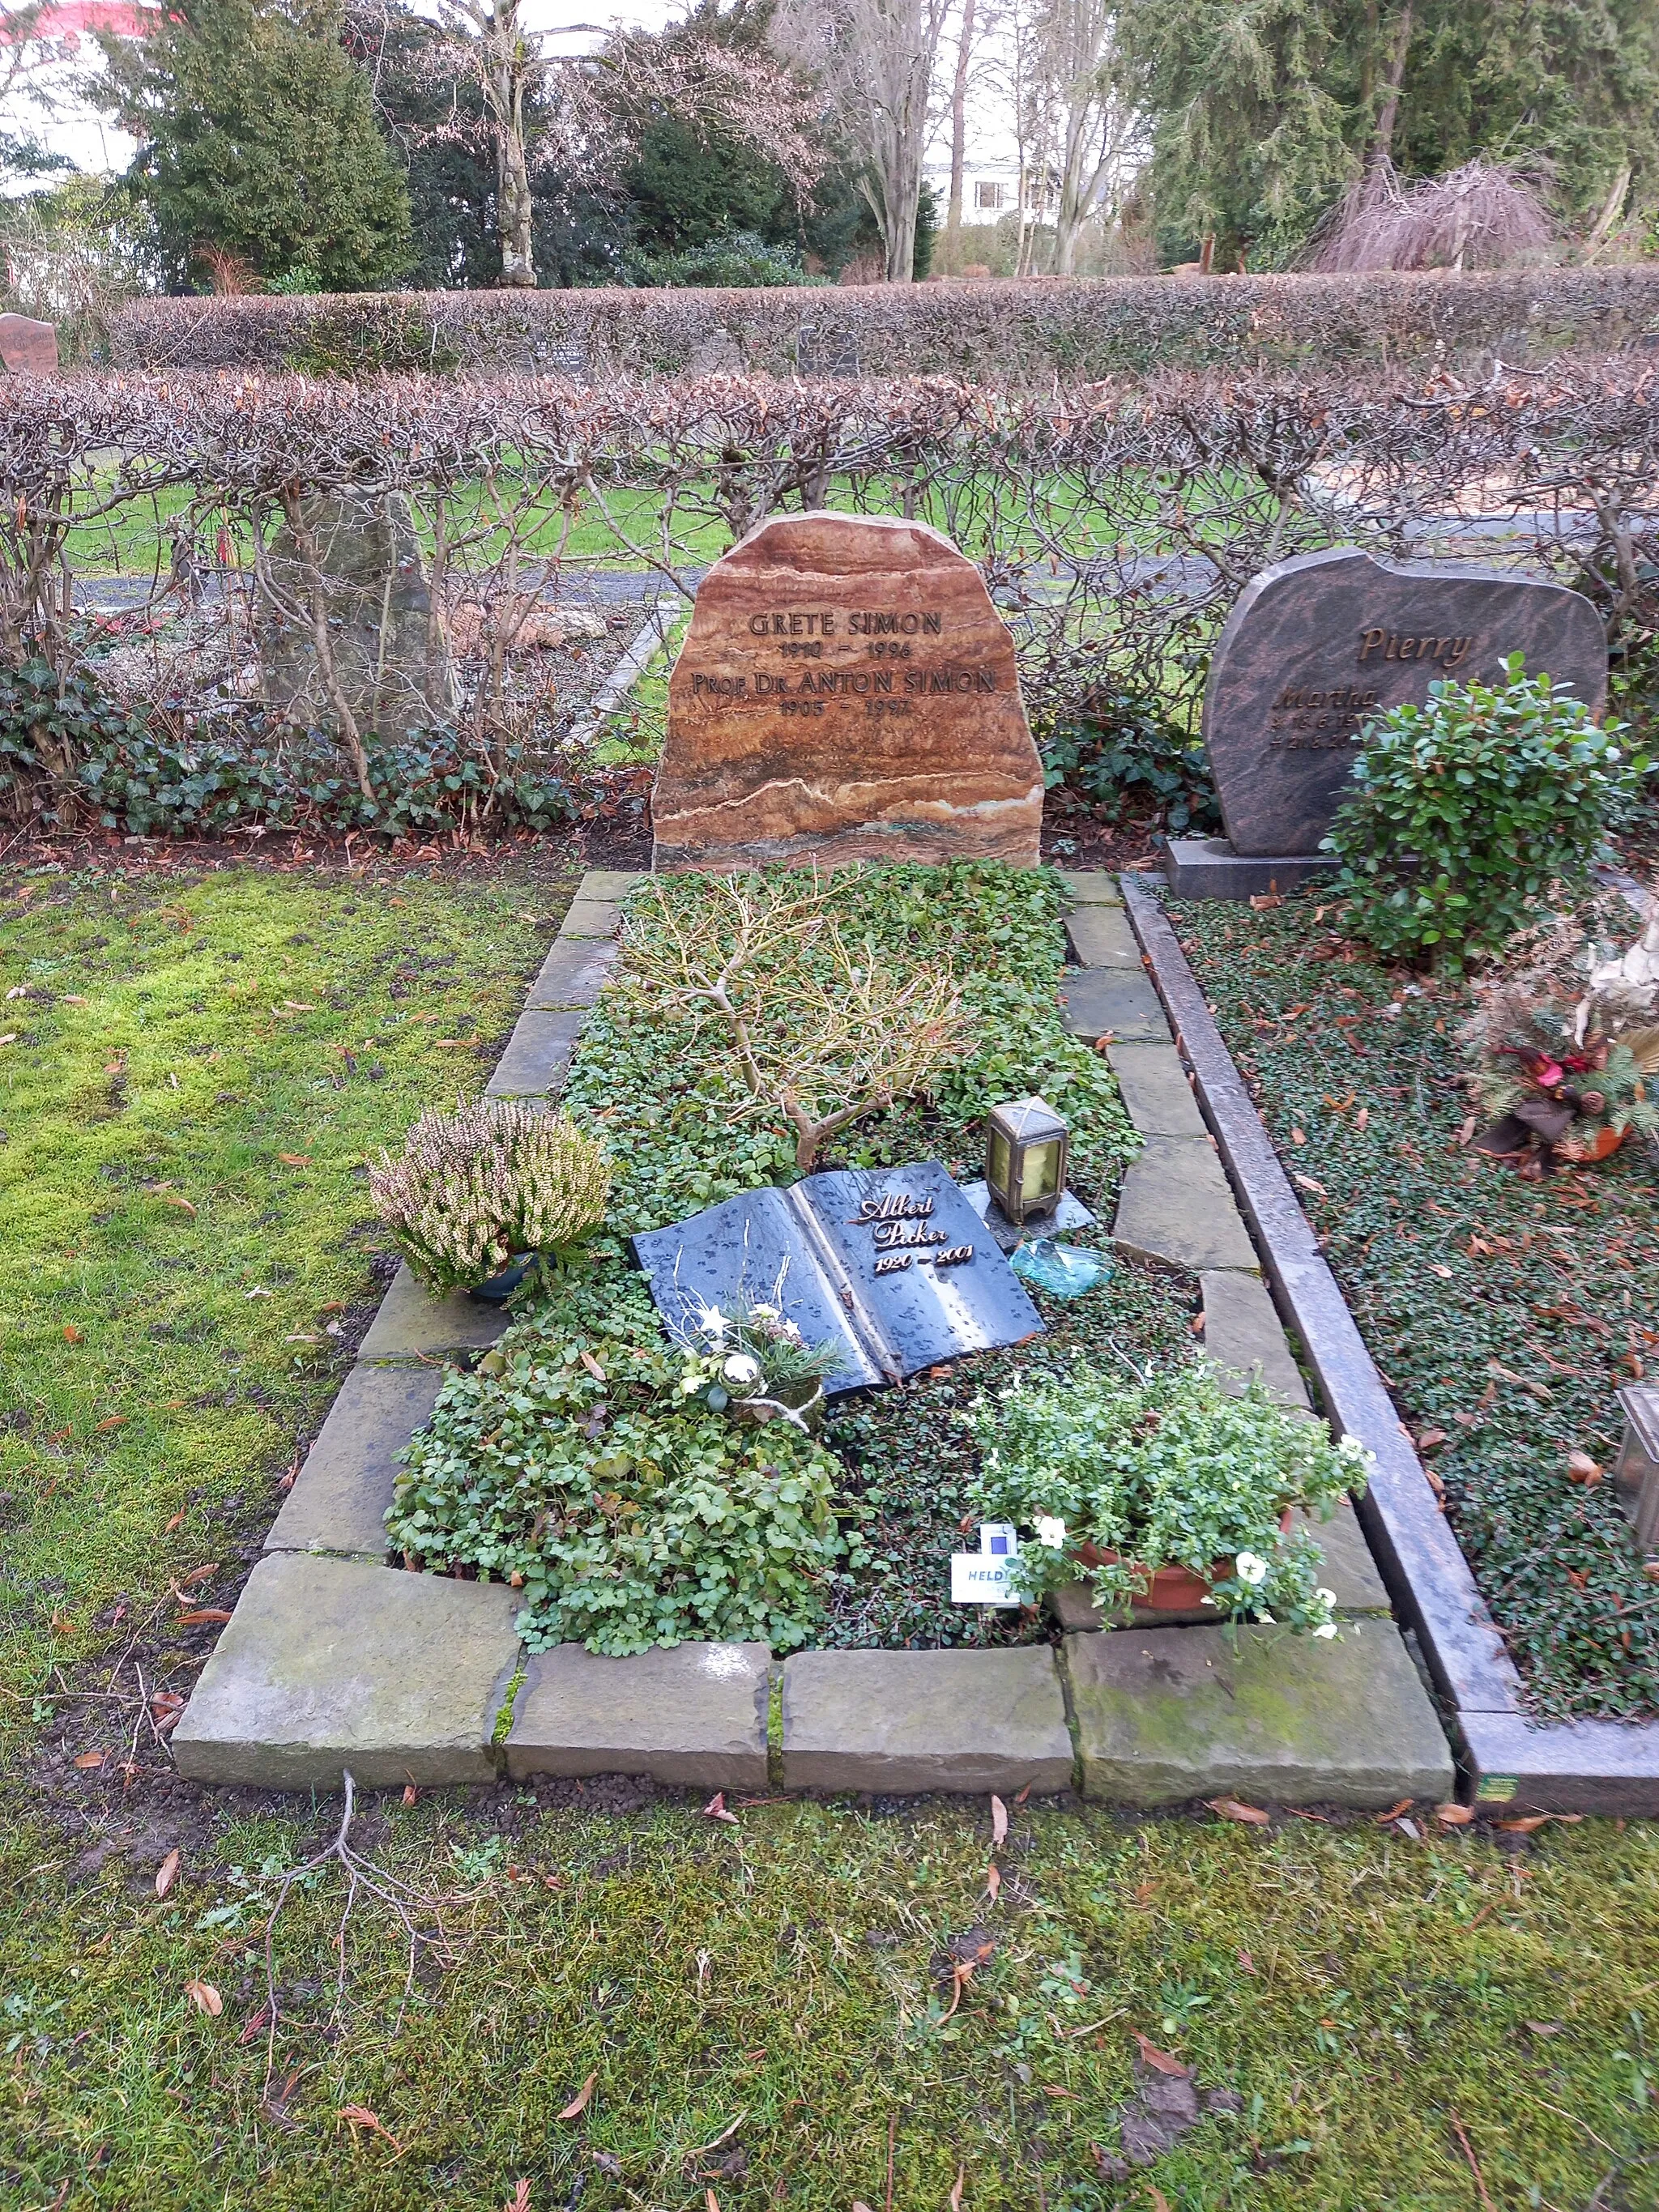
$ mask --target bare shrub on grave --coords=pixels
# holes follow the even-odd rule
[[[562,379],[388,377],[362,383],[254,375],[82,376],[0,387],[0,659],[43,655],[60,684],[92,663],[73,612],[75,549],[182,500],[173,541],[203,548],[200,566],[168,580],[175,597],[216,584],[225,623],[245,641],[270,579],[271,541],[289,504],[328,496],[405,497],[430,552],[427,700],[474,769],[479,794],[456,805],[464,821],[511,818],[514,750],[530,743],[558,758],[562,726],[533,647],[546,595],[579,596],[586,568],[616,564],[617,551],[574,556],[577,524],[602,526],[629,562],[688,592],[687,572],[772,515],[824,505],[928,519],[977,561],[1015,637],[1022,687],[1039,730],[1106,696],[1152,700],[1176,726],[1195,727],[1209,651],[1228,611],[1255,571],[1286,556],[1352,543],[1388,559],[1435,554],[1507,563],[1587,592],[1614,641],[1639,642],[1659,628],[1659,362],[1630,354],[1565,358],[1539,372],[1498,369],[1485,377],[1286,370],[1176,374],[1016,390],[945,377],[823,382],[728,374],[586,387]],[[234,732],[223,671],[247,673],[245,651],[216,643],[197,700],[172,658],[166,696],[125,695],[135,708]],[[457,605],[490,607],[493,619],[455,624],[453,706],[443,628]],[[42,803],[21,771],[0,797],[15,817]],[[300,595],[313,622],[329,590],[320,575]],[[349,733],[341,726],[342,769],[362,788]]]
[[[956,980],[944,969],[924,967],[902,976],[881,961],[872,945],[848,945],[835,914],[836,884],[821,881],[814,869],[807,890],[750,875],[718,879],[687,902],[655,878],[625,926],[626,983],[649,1002],[703,1025],[712,1018],[726,1031],[747,1097],[738,1114],[745,1119],[779,1110],[796,1134],[796,1166],[811,1173],[828,1138],[867,1115],[924,1092],[971,1048],[971,1020]]]
[[[1438,176],[1407,182],[1386,161],[1369,169],[1351,190],[1315,245],[1309,266],[1320,273],[1395,270],[1496,269],[1544,252],[1554,240],[1554,226],[1538,192],[1525,177],[1500,164],[1489,164],[1476,159]]]

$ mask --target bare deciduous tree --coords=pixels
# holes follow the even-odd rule
[[[1087,222],[1097,210],[1116,207],[1145,156],[1142,121],[1117,90],[1116,9],[1114,0],[1048,0],[1038,18],[1036,64],[1046,92],[1055,174],[1055,272],[1074,274],[1078,249]]]
[[[881,232],[888,282],[910,283],[914,276],[915,234],[934,72],[947,12],[947,0],[783,0],[771,32],[775,52],[810,72],[824,90],[836,122],[860,163],[860,182]]]

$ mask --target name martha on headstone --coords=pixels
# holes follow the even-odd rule
[[[1044,787],[1018,687],[1012,642],[977,569],[942,534],[918,522],[815,512],[764,522],[711,568],[698,590],[688,635],[670,680],[667,738],[653,795],[656,868],[728,868],[796,860],[937,863],[963,857],[1036,866]]]
[[[1355,548],[1292,558],[1255,576],[1233,608],[1213,656],[1204,705],[1204,736],[1229,840],[1239,856],[1313,854],[1327,833],[1349,775],[1363,721],[1400,703],[1425,702],[1436,679],[1496,679],[1508,654],[1523,653],[1528,674],[1547,674],[1598,714],[1606,701],[1607,659],[1604,627],[1589,599],[1560,585],[1455,564],[1383,564]]]

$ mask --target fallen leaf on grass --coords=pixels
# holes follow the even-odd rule
[[[1545,1813],[1526,1816],[1519,1816],[1502,1820],[1497,1825],[1504,1832],[1530,1834],[1552,1820],[1569,1824],[1577,1824],[1584,1816],[1576,1813]]]
[[[1006,1840],[1008,1831],[1008,1814],[1005,1805],[999,1796],[992,1795],[990,1799],[992,1827],[991,1840],[993,1850],[1000,1849]]]
[[[337,2115],[337,2128],[339,2122],[343,2121],[351,2128],[355,2142],[358,2130],[366,2128],[391,2143],[394,2150],[402,2155],[403,2147],[370,2109],[356,2104],[340,2108]]]
[[[166,1203],[185,1212],[192,1217],[196,1215],[198,1210],[195,1205],[179,1193],[170,1191],[161,1191],[155,1194]]]
[[[1132,2031],[1133,2039],[1139,2049],[1143,2063],[1156,2071],[1165,2075],[1185,2077],[1190,2071],[1181,2060],[1152,2044],[1148,2038],[1138,2032]]]
[[[88,1771],[101,1768],[107,1754],[100,1751],[94,1751],[78,1755],[73,1764],[77,1770]]]
[[[1151,2212],[1170,2212],[1168,2201],[1156,2185],[1149,2183],[1148,2186],[1150,2200]]]
[[[204,1981],[193,1978],[185,1984],[185,1992],[199,2010],[208,2016],[216,2018],[221,2015],[223,2007],[222,1998],[217,1989]]]
[[[591,2073],[574,2098],[556,2116],[560,2120],[571,2120],[580,2118],[587,2107],[597,2082],[598,2076],[596,2072]]]
[[[193,1626],[228,1622],[232,1617],[231,1611],[220,1607],[200,1607],[182,1612],[175,1617],[174,1626]]]
[[[414,1806],[417,1801],[417,1792],[416,1785],[411,1782],[405,1784],[400,1802],[406,1808]]]
[[[283,1007],[291,1012],[305,1012],[316,1011],[317,1007],[310,1002],[298,1002],[285,999],[283,1002]]]
[[[1472,1808],[1452,1802],[1449,1802],[1437,1807],[1436,1817],[1443,1824],[1450,1826],[1463,1826],[1474,1822],[1474,1814]]]
[[[986,1880],[987,1893],[993,1903],[997,1902],[1001,1885],[1001,1875],[1000,1869],[994,1863],[988,1867]]]
[[[1375,1824],[1381,1826],[1389,1825],[1408,1812],[1413,1801],[1409,1797],[1400,1801],[1387,1811],[1374,1816]]]
[[[63,1334],[66,1341],[72,1345],[77,1345],[83,1341],[83,1332],[74,1324],[65,1324],[63,1328]]]
[[[702,1809],[704,1816],[733,1825],[738,1825],[735,1815],[726,1808],[723,1792],[718,1792]]]
[[[1073,2101],[1080,2101],[1077,2094],[1063,2087],[1041,2084],[1043,2094],[1052,2099]]]
[[[174,1588],[180,1592],[210,1578],[217,1570],[218,1563],[204,1563],[180,1577]]]
[[[163,1534],[171,1534],[176,1531],[182,1524],[185,1517],[185,1510],[181,1510],[171,1517],[165,1525]]]
[[[529,2212],[531,2199],[531,2185],[528,2178],[520,2178],[515,2185],[513,2197],[504,2209],[504,2212]]]
[[[180,1865],[180,1851],[175,1847],[168,1851],[157,1870],[155,1881],[155,1893],[158,1899],[165,1899],[174,1884]]]
[[[1564,2032],[1564,2024],[1558,2022],[1545,2022],[1528,2021],[1523,2023],[1530,2033],[1546,2039],[1553,2037]]]
[[[1222,1818],[1232,1821],[1253,1825],[1270,1825],[1270,1816],[1265,1810],[1228,1796],[1223,1796],[1212,1801],[1206,1801],[1208,1808]]]
[[[959,2166],[957,2176],[950,2194],[949,2203],[951,2212],[961,2212],[962,2199],[965,2180],[965,2166]]]

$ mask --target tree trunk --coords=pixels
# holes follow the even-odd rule
[[[1384,81],[1382,105],[1378,112],[1365,165],[1365,180],[1368,187],[1387,174],[1392,158],[1392,140],[1397,120],[1407,60],[1413,25],[1413,0],[1406,0],[1396,21],[1394,46]]]
[[[951,275],[960,274],[960,240],[965,161],[965,109],[975,15],[975,0],[963,0],[963,22],[951,93],[951,133],[950,185],[945,239],[945,262]]]

